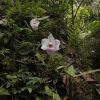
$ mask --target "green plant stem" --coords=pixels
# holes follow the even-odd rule
[[[73,5],[73,0],[72,0],[71,4],[72,8],[72,27],[74,24],[74,16]]]
[[[74,16],[73,17],[74,21],[75,19],[79,9],[84,1],[85,0],[82,0],[79,5]]]
[[[100,69],[95,69],[97,70],[92,70],[80,73],[81,74],[75,75],[75,77],[79,77],[85,75],[93,73],[98,72],[100,71]]]

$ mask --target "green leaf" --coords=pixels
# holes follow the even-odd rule
[[[38,96],[36,96],[36,100],[43,100]]]
[[[45,64],[44,59],[43,55],[42,55],[39,53],[38,53],[34,56],[38,57],[36,58],[43,63],[44,66]]]
[[[53,99],[56,100],[61,100],[60,96],[56,93],[53,93]]]
[[[76,75],[76,73],[75,75],[76,71],[73,66],[73,65],[69,67],[68,68],[66,71],[66,73],[73,77]]]
[[[31,51],[32,53],[33,48],[23,48],[19,50],[18,50],[20,55],[26,55],[30,53]]]
[[[99,88],[100,84],[96,84],[97,88],[98,86]]]
[[[7,75],[6,78],[10,80],[15,79],[18,77],[14,75]]]
[[[26,90],[28,88],[24,87],[22,88],[21,89],[22,92]]]
[[[1,39],[4,35],[4,33],[0,33],[0,37]]]
[[[57,67],[57,71],[58,70],[65,68],[65,66],[61,66]]]
[[[0,20],[0,24],[5,26],[5,24],[6,26],[8,22],[6,18]]]
[[[42,78],[36,77],[30,77],[29,79],[31,80],[26,83],[28,85],[32,84],[33,86],[34,84],[42,82]]]
[[[16,7],[21,14],[21,7],[20,0],[16,0]]]
[[[46,95],[53,96],[53,93],[51,89],[47,86],[45,86],[45,92],[48,94]]]
[[[46,92],[48,96],[52,97],[52,100],[61,100],[60,96],[56,93],[51,90],[48,86],[45,86],[45,92]]]
[[[6,87],[7,88],[11,87],[12,85],[8,80]]]
[[[28,90],[30,94],[32,92],[32,88],[30,87],[27,88]]]
[[[7,89],[6,89],[2,87],[0,87],[0,95],[10,95],[10,94]]]

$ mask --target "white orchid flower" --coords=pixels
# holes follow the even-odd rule
[[[60,42],[58,39],[54,39],[53,35],[50,33],[51,34],[47,37],[49,38],[46,38],[42,39],[41,44],[42,45],[41,48],[42,50],[46,50],[48,54],[50,54],[54,52],[59,50]]]
[[[38,30],[39,25],[41,20],[44,20],[50,17],[48,16],[44,16],[40,18],[35,18],[30,21],[30,26],[31,26],[33,30]]]
[[[37,18],[33,19],[30,21],[30,26],[31,26],[33,30],[38,30],[38,28],[40,23],[41,22],[37,20]]]

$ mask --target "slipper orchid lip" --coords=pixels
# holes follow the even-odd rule
[[[48,54],[50,54],[54,52],[59,50],[60,48],[59,49],[60,43],[61,42],[57,39],[53,39],[55,38],[53,36],[51,32],[49,36],[47,37],[49,38],[45,38],[41,40],[41,46],[42,44],[41,48],[42,50],[46,50]]]

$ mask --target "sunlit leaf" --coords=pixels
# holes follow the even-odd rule
[[[30,94],[32,92],[32,88],[30,87],[27,88],[28,90]]]
[[[69,67],[68,68],[66,71],[66,73],[73,77],[75,76],[76,71],[73,66],[73,65]]]
[[[53,93],[53,99],[56,100],[61,100],[60,96],[56,93]]]
[[[57,71],[58,70],[65,68],[65,66],[61,66],[57,67]]]
[[[47,86],[45,86],[45,91],[49,96],[53,96],[53,93],[51,89]]]
[[[6,78],[11,79],[9,80],[15,79],[18,77],[14,75],[7,75]]]
[[[45,91],[48,96],[52,97],[52,100],[61,100],[60,96],[56,93],[51,90],[48,86],[45,86]]]

